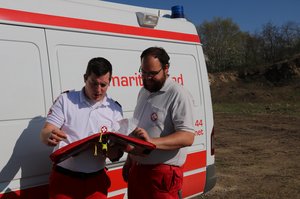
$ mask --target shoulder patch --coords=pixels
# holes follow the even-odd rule
[[[117,101],[113,101],[120,107],[122,107],[120,103]]]
[[[61,92],[61,94],[57,97],[56,98],[53,102],[54,105],[58,99],[61,95],[62,94],[70,92],[70,90],[66,90],[66,91]]]
[[[59,96],[57,97],[56,98],[53,102],[53,104],[55,104],[59,98]]]

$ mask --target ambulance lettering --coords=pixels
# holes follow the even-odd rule
[[[203,127],[203,120],[202,119],[198,119],[196,120],[194,126],[195,124],[195,130],[196,128],[195,132],[196,136],[204,135],[204,130],[202,129]]]
[[[142,78],[140,74],[134,73],[134,75],[130,76],[112,76],[112,78],[111,83],[113,87],[142,87],[143,85]],[[171,76],[172,79],[178,83],[182,85],[184,85],[184,79],[182,74],[177,75],[179,76]]]

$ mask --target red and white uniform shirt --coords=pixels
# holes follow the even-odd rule
[[[47,117],[46,121],[54,125],[59,128],[67,134],[67,139],[59,143],[54,150],[56,150],[73,142],[84,138],[90,135],[100,132],[100,130],[106,129],[109,131],[114,131],[118,126],[117,121],[121,120],[123,117],[122,109],[120,105],[110,98],[106,97],[100,102],[92,104],[88,101],[82,89],[81,91],[71,91],[60,95],[51,108]],[[59,165],[70,170],[88,173],[97,171],[105,167],[105,157],[98,153],[97,157],[94,155],[92,150],[87,150],[77,155],[67,159],[60,163]]]
[[[140,91],[134,113],[134,117],[139,121],[138,127],[144,128],[149,133],[150,137],[162,137],[173,133],[176,131],[182,130],[194,133],[193,114],[193,102],[191,94],[177,83],[168,77],[163,87],[158,92],[152,93],[143,88]],[[182,149],[170,150],[155,150],[151,152],[149,156],[143,157],[133,156],[133,159],[142,164],[157,164],[162,163],[177,166],[181,166],[184,164],[187,154],[186,148],[180,148]]]

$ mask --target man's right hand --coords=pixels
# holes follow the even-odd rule
[[[61,140],[62,142],[62,140],[67,138],[65,133],[62,131],[58,129],[55,129],[51,131],[48,138],[48,142],[47,145],[52,146],[56,146]]]
[[[61,130],[52,124],[48,123],[47,122],[42,130],[40,135],[42,142],[49,146],[55,146],[62,140],[67,138],[66,134]]]

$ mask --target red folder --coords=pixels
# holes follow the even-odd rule
[[[104,132],[106,133],[102,133],[102,141],[109,142],[109,143],[118,144],[125,147],[124,147],[124,151],[132,154],[144,156],[142,155],[148,155],[151,151],[155,149],[156,147],[155,145],[151,143],[138,138],[124,135],[119,133],[109,132]],[[74,142],[59,149],[55,151],[50,155],[50,159],[55,163],[58,163],[91,147],[97,145],[97,147],[102,147],[101,142],[99,142],[101,133],[97,133],[90,136],[80,140]]]

